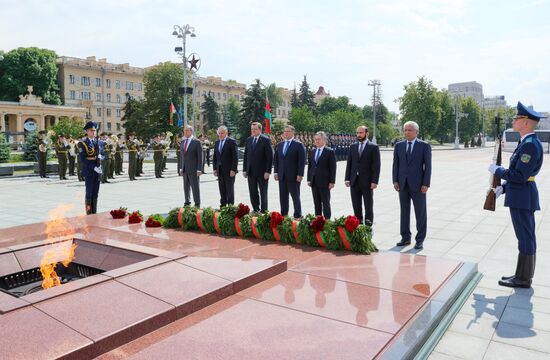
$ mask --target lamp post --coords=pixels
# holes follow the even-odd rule
[[[190,37],[196,37],[195,32],[195,28],[187,24],[182,26],[174,25],[174,30],[172,35],[182,39],[183,48],[176,47],[174,50],[182,56],[183,68],[183,78],[184,100],[183,108],[184,116],[184,124],[188,124],[187,109],[187,68],[186,45],[186,36],[190,34]]]
[[[376,93],[377,89],[381,84],[380,80],[369,80],[368,82],[368,86],[373,86],[373,132],[373,136],[372,140],[374,144],[377,144],[376,137]]]

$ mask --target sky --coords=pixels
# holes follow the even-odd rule
[[[414,0],[302,1],[202,0],[198,1],[130,0],[47,1],[29,0],[14,1],[0,0],[0,50],[8,51],[18,47],[34,46],[51,49],[63,56],[107,58],[108,62],[144,67],[167,61],[181,62],[173,48],[181,45],[181,40],[171,35],[175,24],[194,26],[197,37],[187,39],[187,53],[197,53],[202,60],[199,76],[219,76],[250,85],[257,77],[265,84],[273,83],[291,89],[299,86],[305,74],[313,91],[321,85],[334,96],[348,96],[355,105],[371,104],[372,88],[367,85],[369,80],[381,80],[382,102],[392,111],[399,111],[398,98],[403,95],[405,85],[425,75],[440,90],[455,82],[476,81],[482,84],[485,95],[505,95],[509,105],[515,105],[519,99],[539,111],[550,111],[550,3],[545,0],[508,1],[504,0]]]

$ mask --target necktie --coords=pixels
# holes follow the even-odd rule
[[[252,148],[255,149],[257,142],[257,138],[255,137],[253,141],[253,145]]]
[[[319,148],[318,147],[315,158],[315,162],[316,164],[318,163],[321,152],[321,149]]]
[[[412,142],[408,142],[408,145],[406,154],[407,158],[410,158],[412,153]]]
[[[290,142],[291,141],[285,141],[285,144],[283,150],[283,155],[285,155],[286,157],[286,153],[287,153]]]
[[[364,148],[364,143],[360,143],[359,148],[359,156],[361,156]]]
[[[184,155],[187,151],[189,139],[187,137],[184,144]]]
[[[222,140],[220,142],[219,149],[220,155],[221,153],[223,148],[224,142],[224,140]]]

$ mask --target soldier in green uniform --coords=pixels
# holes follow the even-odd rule
[[[144,174],[143,167],[143,162],[145,158],[145,153],[146,149],[145,144],[142,137],[139,137],[138,140],[139,149],[138,152],[138,158],[136,172],[136,177],[141,177],[141,174]]]
[[[84,177],[82,174],[82,161],[80,155],[79,157],[80,146],[77,144],[80,142],[84,141],[84,140],[87,136],[87,134],[82,134],[78,140],[78,142],[76,144],[77,153],[76,160],[77,171],[78,181],[84,181]]]
[[[163,147],[163,153],[162,151],[163,156],[162,157],[162,161],[161,172],[163,172],[166,170],[167,170],[166,164],[167,156],[167,150],[168,150],[166,145],[168,144],[166,132],[162,132],[160,135],[160,142]]]
[[[69,176],[75,176],[75,166],[76,158],[78,153],[78,149],[74,139],[73,139],[71,135],[69,135],[68,139],[67,139],[69,147],[68,158],[68,168]]]
[[[107,133],[103,132],[100,135],[100,142],[102,149],[103,147],[104,154],[104,158],[101,162],[102,173],[101,176],[101,183],[110,183],[108,180],[108,172],[110,164],[110,153],[111,151],[109,143],[107,140]]]
[[[123,145],[122,134],[118,134],[117,139],[118,137],[118,141],[116,142],[115,163],[115,175],[119,175],[123,174],[123,169],[122,171],[123,165]]]
[[[126,145],[128,150],[129,160],[129,164],[128,173],[130,181],[136,180],[137,166],[137,156],[139,149],[138,141],[135,138],[135,134],[130,132],[128,138]]]
[[[153,142],[152,146],[154,153],[153,158],[154,162],[155,176],[157,178],[162,178],[162,167],[164,163],[163,161],[165,148],[160,139],[160,135],[156,134],[153,138]]]
[[[55,150],[58,161],[58,171],[60,180],[67,180],[66,175],[67,170],[68,156],[69,146],[63,134],[59,134],[58,140],[55,145]]]
[[[38,149],[37,154],[39,170],[39,174],[41,178],[47,178],[46,171],[47,158],[48,146],[49,145],[46,138],[46,131],[42,130],[43,131],[39,131],[37,139],[37,145]]]
[[[108,154],[109,160],[108,177],[110,179],[114,179],[115,161],[115,157],[116,147],[113,136],[110,132],[107,135],[107,141],[109,145],[110,149],[110,153]]]

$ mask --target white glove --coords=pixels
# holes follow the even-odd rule
[[[495,174],[496,170],[500,168],[504,168],[501,166],[499,166],[495,164],[490,164],[492,165],[489,165],[488,171],[492,173],[493,174]]]
[[[501,195],[502,195],[504,191],[503,186],[499,186],[501,185],[498,186],[493,190],[495,194],[495,198],[497,198]]]
[[[102,173],[102,168],[100,166],[96,166],[95,168],[94,166],[94,171],[99,174],[101,175]]]
[[[104,160],[105,158],[105,156],[100,154],[98,157],[100,160]]]

